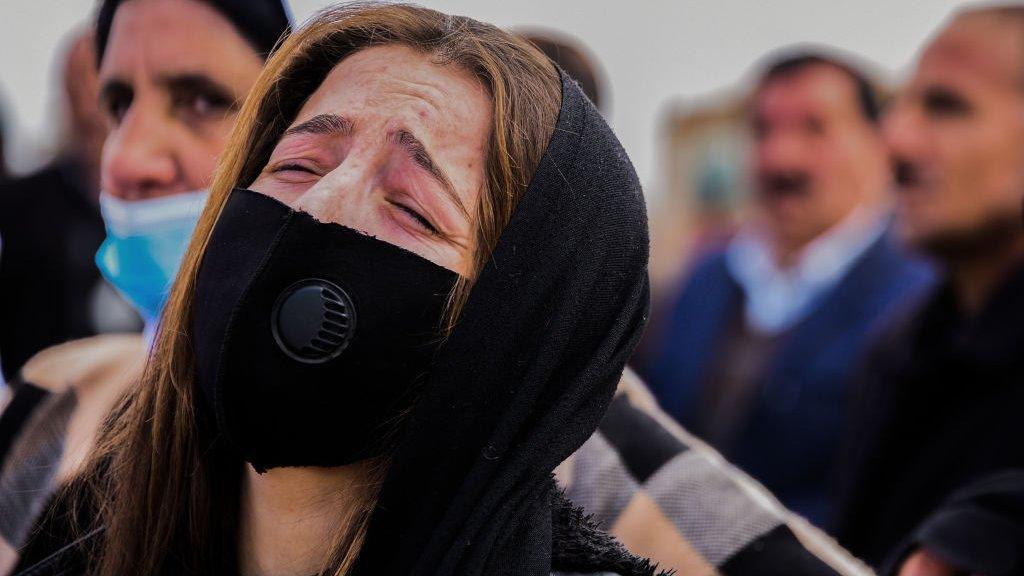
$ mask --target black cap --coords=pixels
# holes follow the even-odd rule
[[[266,59],[278,41],[290,31],[290,20],[283,0],[199,0],[215,9],[228,19],[261,56]],[[124,0],[102,0],[97,16],[96,29],[97,63],[101,62],[103,57],[116,11]]]

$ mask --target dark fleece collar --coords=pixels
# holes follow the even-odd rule
[[[600,529],[590,516],[585,514],[582,508],[573,504],[561,493],[556,493],[552,503],[552,565],[555,570],[568,572],[595,571],[611,572],[624,576],[669,576],[675,572],[658,572],[657,567],[648,560],[633,555],[626,550],[622,544]]]

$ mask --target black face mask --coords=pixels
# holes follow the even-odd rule
[[[402,415],[411,407],[416,385],[426,373],[440,342],[439,327],[447,299],[458,275],[405,250],[337,224],[323,223],[254,191],[234,190],[214,230],[202,262],[194,294],[193,327],[197,382],[215,415],[218,429],[258,471],[285,466],[340,466],[384,453]]]

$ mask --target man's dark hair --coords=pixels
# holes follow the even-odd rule
[[[200,0],[216,10],[227,19],[264,59],[268,58],[273,48],[290,30],[290,22],[288,12],[283,0]],[[100,0],[96,18],[96,48],[97,67],[101,64],[108,42],[115,14],[124,0]]]
[[[760,76],[757,86],[763,86],[773,80],[790,77],[811,67],[818,66],[827,66],[838,70],[848,76],[853,83],[859,108],[869,121],[876,124],[879,122],[882,105],[878,90],[865,73],[846,62],[835,57],[823,54],[819,52],[805,51],[801,52],[789,52],[782,56],[769,59]]]
[[[533,44],[577,82],[582,90],[598,109],[604,111],[602,93],[603,84],[600,72],[594,59],[584,49],[579,42],[560,34],[546,31],[536,31],[527,30],[517,33],[522,37]]]

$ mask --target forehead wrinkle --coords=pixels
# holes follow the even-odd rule
[[[402,95],[415,98],[425,103],[437,114],[443,115],[443,108],[437,103],[445,101],[443,91],[434,86],[429,83],[402,78],[393,77],[390,80],[398,85],[393,88],[398,93]]]

